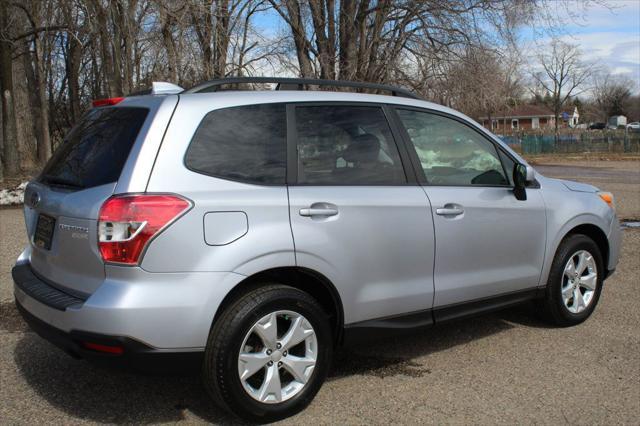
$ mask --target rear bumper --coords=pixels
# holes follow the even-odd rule
[[[118,336],[110,336],[74,330],[69,333],[60,330],[41,320],[30,313],[16,300],[16,306],[25,321],[33,331],[43,338],[74,357],[88,360],[98,365],[120,367],[151,373],[180,372],[195,371],[200,368],[203,356],[203,351],[181,352],[175,352],[155,349],[130,338]],[[121,353],[116,354],[96,351],[85,347],[86,343],[121,349]]]
[[[70,294],[57,284],[51,283],[32,270],[28,260],[22,259],[13,270],[15,300],[23,311],[50,327],[65,335],[74,337],[80,332],[112,339],[137,342],[148,349],[130,351],[147,352],[203,352],[213,319],[220,303],[231,288],[245,277],[238,274],[222,272],[200,273],[150,273],[139,268],[106,266],[106,278],[96,291],[85,297]],[[77,348],[71,345],[75,353]]]

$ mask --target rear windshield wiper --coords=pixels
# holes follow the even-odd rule
[[[43,183],[46,183],[51,185],[70,188],[77,189],[83,189],[84,186],[74,181],[67,179],[51,175],[44,175],[42,179]]]

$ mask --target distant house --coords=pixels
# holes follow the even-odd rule
[[[580,115],[579,114],[577,107],[574,107],[574,110],[572,114],[571,114],[567,112],[562,112],[561,114],[563,121],[567,126],[571,128],[575,128],[578,124]]]
[[[480,121],[484,127],[495,132],[507,132],[515,130],[525,130],[552,127],[555,125],[555,119],[553,111],[544,106],[532,105],[519,105],[509,110],[505,113],[499,113],[491,117],[481,117]]]

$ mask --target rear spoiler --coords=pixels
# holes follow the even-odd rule
[[[175,84],[167,82],[152,82],[152,88],[132,93],[128,96],[156,95],[173,94],[177,94],[183,92],[185,89]]]

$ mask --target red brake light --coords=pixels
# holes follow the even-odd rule
[[[110,98],[95,100],[92,103],[93,107],[98,107],[115,105],[121,102],[126,98],[123,97],[113,97],[115,98]]]
[[[175,195],[142,195],[134,195],[114,196],[105,201],[100,210],[98,228],[98,244],[103,260],[107,262],[135,265],[139,263],[141,255],[149,242],[173,221],[188,210],[191,206],[190,201]]]

